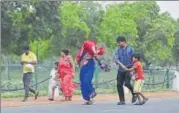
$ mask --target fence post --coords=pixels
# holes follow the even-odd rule
[[[167,78],[167,85],[166,85],[168,89],[169,87],[169,70],[168,67],[166,72]]]
[[[95,79],[95,88],[98,88],[98,84],[99,76],[99,72],[100,70],[98,66],[96,66],[95,75],[94,73]]]
[[[35,67],[35,81],[36,85],[38,82],[38,78],[37,75],[38,77],[37,71],[38,73],[38,67],[37,69],[38,65],[37,67],[38,64],[36,64]],[[38,63],[39,57],[39,39],[37,42],[36,51],[37,61]],[[38,88],[38,85],[35,86],[37,91]]]
[[[10,75],[10,69],[9,64],[10,66],[9,60],[7,66],[8,76],[8,80],[11,80]]]
[[[36,65],[35,67],[35,74],[34,72],[35,76],[35,85],[36,83],[35,87],[36,91],[38,88],[38,84],[37,86],[38,80],[37,74],[38,76],[37,71],[38,69]]]

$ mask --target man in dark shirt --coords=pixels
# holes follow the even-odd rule
[[[126,38],[122,36],[118,36],[117,41],[119,47],[115,53],[115,57],[114,59],[116,64],[119,65],[121,63],[127,67],[127,68],[131,68],[133,65],[132,60],[132,56],[134,53],[134,49],[131,47],[127,45]],[[131,84],[130,83],[131,78],[130,74],[131,73],[126,71],[121,67],[119,66],[117,77],[117,88],[120,101],[120,102],[117,103],[117,105],[124,105],[125,103],[124,91],[123,86],[124,85],[131,91],[132,95],[132,102],[133,104],[136,100],[135,96],[134,98],[133,88]]]

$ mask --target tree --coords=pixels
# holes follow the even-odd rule
[[[175,24],[175,20],[169,15],[167,13],[159,14],[160,9],[156,2],[136,2],[130,3],[126,2],[121,4],[115,5],[110,5],[106,10],[105,16],[104,16],[103,20],[100,25],[99,35],[98,40],[104,42],[104,40],[109,48],[114,48],[116,44],[116,39],[114,38],[118,35],[123,35],[128,38],[127,39],[129,44],[133,46],[136,50],[136,52],[142,53],[142,57],[148,68],[150,64],[149,63],[159,61],[157,62],[162,62],[167,60],[172,61],[172,52],[171,54],[172,47],[174,40]]]
[[[82,5],[84,8],[85,12],[87,15],[86,23],[91,31],[89,35],[89,39],[96,40],[97,36],[98,28],[99,30],[99,25],[101,21],[101,20],[103,17],[104,11],[101,4],[90,1],[86,1],[88,2],[81,2],[80,5]]]
[[[173,52],[175,54],[173,54],[175,58],[176,64],[177,69],[179,69],[178,65],[179,61],[178,57],[179,59],[179,19],[177,19],[176,27],[176,31],[174,35],[175,38]]]
[[[121,35],[123,35],[127,37],[129,43],[135,47],[137,47],[135,40],[137,39],[137,20],[139,20],[141,18],[148,16],[149,14],[152,15],[152,11],[151,13],[149,9],[152,9],[154,6],[155,2],[134,2],[132,3],[127,2],[119,4],[111,5],[108,7],[107,8],[103,20],[100,25],[99,35],[98,39],[100,40],[98,41],[106,41],[108,47],[113,48],[115,47],[116,36]]]
[[[153,21],[152,19],[151,26],[146,33],[143,38],[143,42],[148,42],[146,43],[142,43],[142,42],[140,43],[147,46],[142,47],[144,53],[146,58],[151,60],[152,61],[157,62],[155,61],[162,62],[166,61],[171,62],[173,59],[172,54],[172,50],[174,42],[174,33],[176,28],[174,19],[170,17],[171,16],[166,13],[164,13],[160,15],[155,19]]]
[[[68,48],[72,50],[73,51],[71,51],[73,55],[76,54],[76,49],[84,40],[89,38],[89,36],[90,30],[85,22],[86,20],[87,14],[86,14],[82,5],[78,4],[75,2],[63,2],[58,8],[59,16],[61,25],[61,29],[59,31],[61,35],[57,38],[59,39],[54,40],[53,44],[57,47],[62,49],[63,48]],[[57,51],[59,51],[58,49]]]

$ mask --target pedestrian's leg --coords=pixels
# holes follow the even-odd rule
[[[134,90],[132,85],[131,84],[131,77],[129,72],[125,72],[125,85],[130,91],[132,95],[132,103],[136,102],[136,96],[134,94]]]
[[[23,77],[24,87],[25,90],[25,94],[23,102],[27,101],[29,96],[29,87],[30,81],[28,75],[28,73],[24,73]]]
[[[131,84],[131,77],[129,72],[125,72],[125,86],[130,90],[132,95],[134,95],[133,86]]]
[[[52,90],[52,97],[54,100],[55,88],[56,87],[53,87]]]
[[[52,93],[50,98],[48,99],[51,101],[55,100],[54,99],[54,97],[55,89],[57,87],[52,87]]]
[[[69,91],[67,90],[69,90],[68,86],[69,88],[69,79],[68,75],[65,75],[62,82],[62,87],[63,85],[62,90],[64,95],[66,100],[67,100],[67,98],[69,95]]]
[[[64,87],[65,85],[64,91],[66,98],[67,101],[71,101],[72,99],[73,92],[75,88],[73,83],[72,80],[72,76],[73,75],[69,74],[64,77],[64,82],[63,80],[64,84]]]
[[[138,94],[144,99],[148,99],[141,93]]]
[[[141,93],[138,94],[143,98],[143,102],[142,100],[141,105],[145,104],[148,100],[148,98],[147,98]]]
[[[89,105],[93,104],[93,99],[96,95],[95,89],[93,88],[92,81],[94,73],[94,69],[91,69],[88,73],[87,75],[89,76],[85,76],[84,81],[85,85],[87,88],[87,97],[88,99],[86,103],[85,104]]]
[[[88,91],[90,99],[91,101],[96,95],[96,93],[92,83],[93,78],[94,74],[94,70],[96,70],[94,68],[92,69],[91,70],[88,74],[89,75],[85,77],[85,82],[88,88]]]
[[[30,86],[31,84],[32,77],[32,73],[27,73],[28,77],[27,75],[27,79],[28,83],[27,86],[30,92],[31,92],[35,95],[35,99],[36,101],[38,94],[39,96],[39,92],[34,89]]]
[[[142,100],[147,100],[147,98],[141,93],[142,91],[142,89],[144,81],[143,80],[139,80],[139,93],[140,91],[139,95],[144,99]]]
[[[25,86],[26,90],[25,88],[26,92],[26,97],[28,97],[29,96],[29,92],[30,88],[29,90],[30,80],[30,76],[27,72],[26,74],[25,81]]]
[[[36,90],[30,87],[29,86],[29,91],[33,93],[35,96]]]
[[[117,77],[117,88],[120,102],[117,104],[119,105],[123,103],[125,103],[124,91],[123,86],[125,78],[124,73],[122,72],[118,72]]]
[[[24,102],[28,100],[28,87],[26,87],[26,78],[27,76],[25,72],[23,75],[23,81],[25,94],[24,95],[24,99],[22,101]]]
[[[93,76],[93,72],[91,69],[84,78],[83,82],[86,88],[86,90],[88,101],[89,101],[96,96],[95,89],[93,87],[92,82]]]
[[[143,103],[142,102],[141,98],[140,97],[139,93],[135,93],[137,94],[137,98],[139,101],[138,105],[139,104]]]
[[[85,79],[84,81],[85,77],[86,75],[87,77],[86,70],[83,68],[81,68],[80,73],[80,82],[81,92],[84,100],[88,101],[89,100],[87,87],[85,83]]]

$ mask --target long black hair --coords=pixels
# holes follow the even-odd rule
[[[69,55],[69,50],[67,49],[63,49],[62,52],[66,54],[64,55]]]

